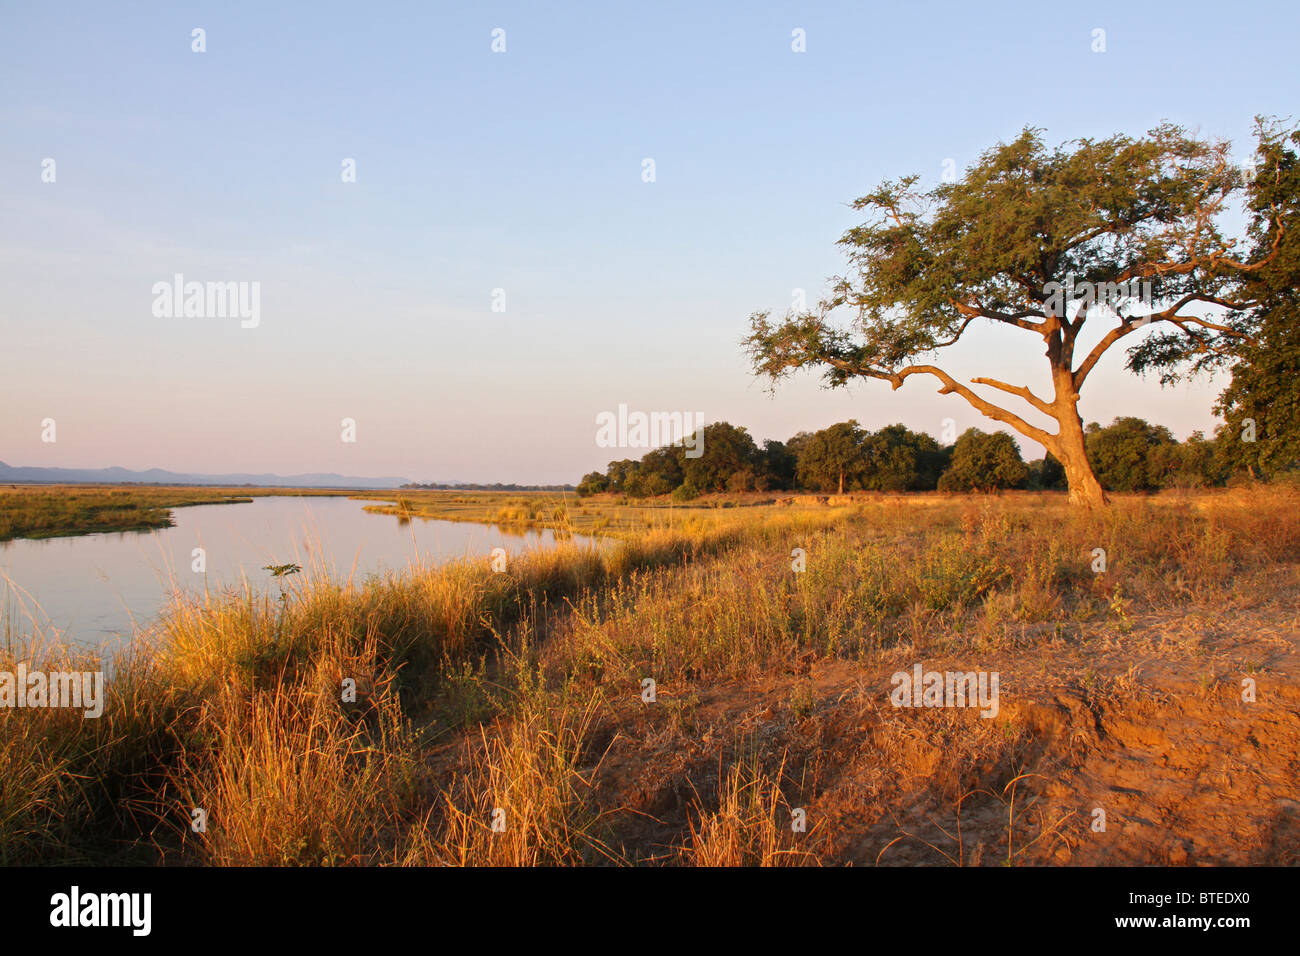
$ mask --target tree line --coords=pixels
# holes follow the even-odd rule
[[[414,482],[400,485],[400,490],[441,490],[473,492],[478,491],[505,492],[561,492],[574,491],[575,487],[570,484],[550,484],[546,485],[507,483],[451,483],[439,482],[423,483]]]
[[[1052,454],[1026,463],[1012,435],[969,428],[950,445],[942,445],[930,435],[896,423],[872,432],[851,419],[814,432],[801,431],[786,441],[764,440],[760,446],[745,428],[721,421],[702,428],[702,454],[689,458],[685,442],[654,449],[640,458],[611,461],[605,471],[586,474],[576,488],[580,496],[614,492],[636,498],[669,495],[684,501],[707,493],[783,491],[822,493],[928,491],[1066,490],[1066,470]],[[1198,432],[1181,442],[1167,428],[1136,417],[1119,417],[1106,427],[1092,422],[1083,432],[1087,457],[1100,483],[1108,491],[1148,491],[1173,487],[1208,487],[1224,484],[1237,474],[1269,478],[1296,465],[1279,459],[1279,467],[1261,470],[1256,435],[1239,434],[1236,424],[1221,426],[1211,439]]]

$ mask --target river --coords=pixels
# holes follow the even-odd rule
[[[413,519],[364,512],[365,501],[319,496],[267,496],[245,503],[172,508],[174,527],[144,532],[102,533],[36,540],[19,539],[0,543],[0,635],[26,636],[35,632],[85,645],[100,645],[131,635],[133,622],[144,624],[156,617],[174,590],[201,594],[247,583],[274,594],[278,585],[264,566],[295,563],[304,569],[294,580],[325,574],[337,581],[361,581],[372,574],[466,557],[487,557],[499,546],[511,556],[556,543],[551,531],[504,532],[494,526],[474,523]]]

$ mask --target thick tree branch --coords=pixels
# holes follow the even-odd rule
[[[1050,403],[1046,402],[1031,391],[1028,387],[1011,385],[992,378],[978,377],[971,380],[972,384],[982,384],[1018,396],[1045,414],[1055,418],[1055,413]]]
[[[894,389],[899,388],[907,377],[916,374],[927,374],[935,376],[943,383],[940,394],[957,393],[971,405],[986,416],[1009,425],[1024,435],[1037,441],[1051,451],[1057,448],[1057,437],[1027,422],[1019,416],[1008,410],[989,402],[939,368],[927,365],[916,365],[893,371],[866,369],[859,370],[860,374],[889,381]]]
[[[1234,308],[1240,304],[1191,292],[1166,309],[1148,316],[1134,317],[1122,321],[1120,326],[1111,329],[1092,350],[1073,375],[1075,389],[1079,390],[1088,375],[1108,349],[1120,339],[1146,325],[1161,321],[1171,322],[1185,332],[1189,331],[1184,323],[1190,322],[1207,329],[1238,338],[1249,340],[1251,336],[1239,330],[1195,316],[1180,316],[1175,313],[1184,306],[1194,301],[1202,301]],[[1135,323],[1134,319],[1142,320]]]

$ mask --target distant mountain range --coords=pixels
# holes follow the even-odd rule
[[[121,483],[280,487],[364,489],[394,489],[411,482],[408,478],[398,477],[361,478],[329,473],[317,473],[282,476],[273,474],[197,474],[178,473],[157,469],[134,471],[118,467],[90,469],[30,467],[13,467],[0,460],[0,483]]]

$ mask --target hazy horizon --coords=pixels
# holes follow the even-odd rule
[[[598,446],[595,417],[619,407],[682,412],[746,427],[759,442],[853,418],[871,430],[896,422],[938,436],[949,417],[957,430],[1001,428],[929,382],[867,382],[831,393],[804,375],[768,395],[740,348],[752,311],[784,311],[797,288],[813,303],[845,264],[835,240],[860,219],[846,204],[885,180],[917,172],[927,188],[1027,125],[1043,127],[1048,142],[1142,132],[1167,119],[1231,141],[1244,162],[1255,114],[1287,115],[1300,96],[1289,49],[1297,12],[1239,4],[1225,23],[1208,3],[1185,4],[1179,18],[1112,2],[1075,10],[1015,4],[999,17],[960,4],[879,10],[845,3],[729,11],[671,2],[648,10],[545,10],[512,3],[471,11],[327,4],[275,10],[249,5],[122,10],[82,4],[1,13],[0,328],[4,343],[0,460],[22,467],[409,477],[414,482],[561,484],[645,451]],[[1164,388],[1123,371],[1124,349],[1111,350],[1079,403],[1085,422],[1136,414],[1185,436],[1212,429],[1220,379]],[[981,328],[946,359],[952,374],[1045,385],[1041,348],[1013,329]],[[158,316],[156,284],[184,281],[258,283],[259,319]],[[1215,65],[1172,75],[1159,56],[1176,48],[1180,62]],[[1091,51],[1093,29],[1106,29],[1106,52]],[[793,30],[806,31],[806,53],[791,50]],[[57,441],[41,441],[46,418],[57,422]],[[341,440],[342,420],[354,420],[356,442]],[[505,52],[492,52],[496,28],[505,30]],[[204,29],[204,52],[192,51],[194,28]],[[654,182],[643,181],[644,159],[654,159]],[[1043,449],[1017,436],[1027,459]]]

